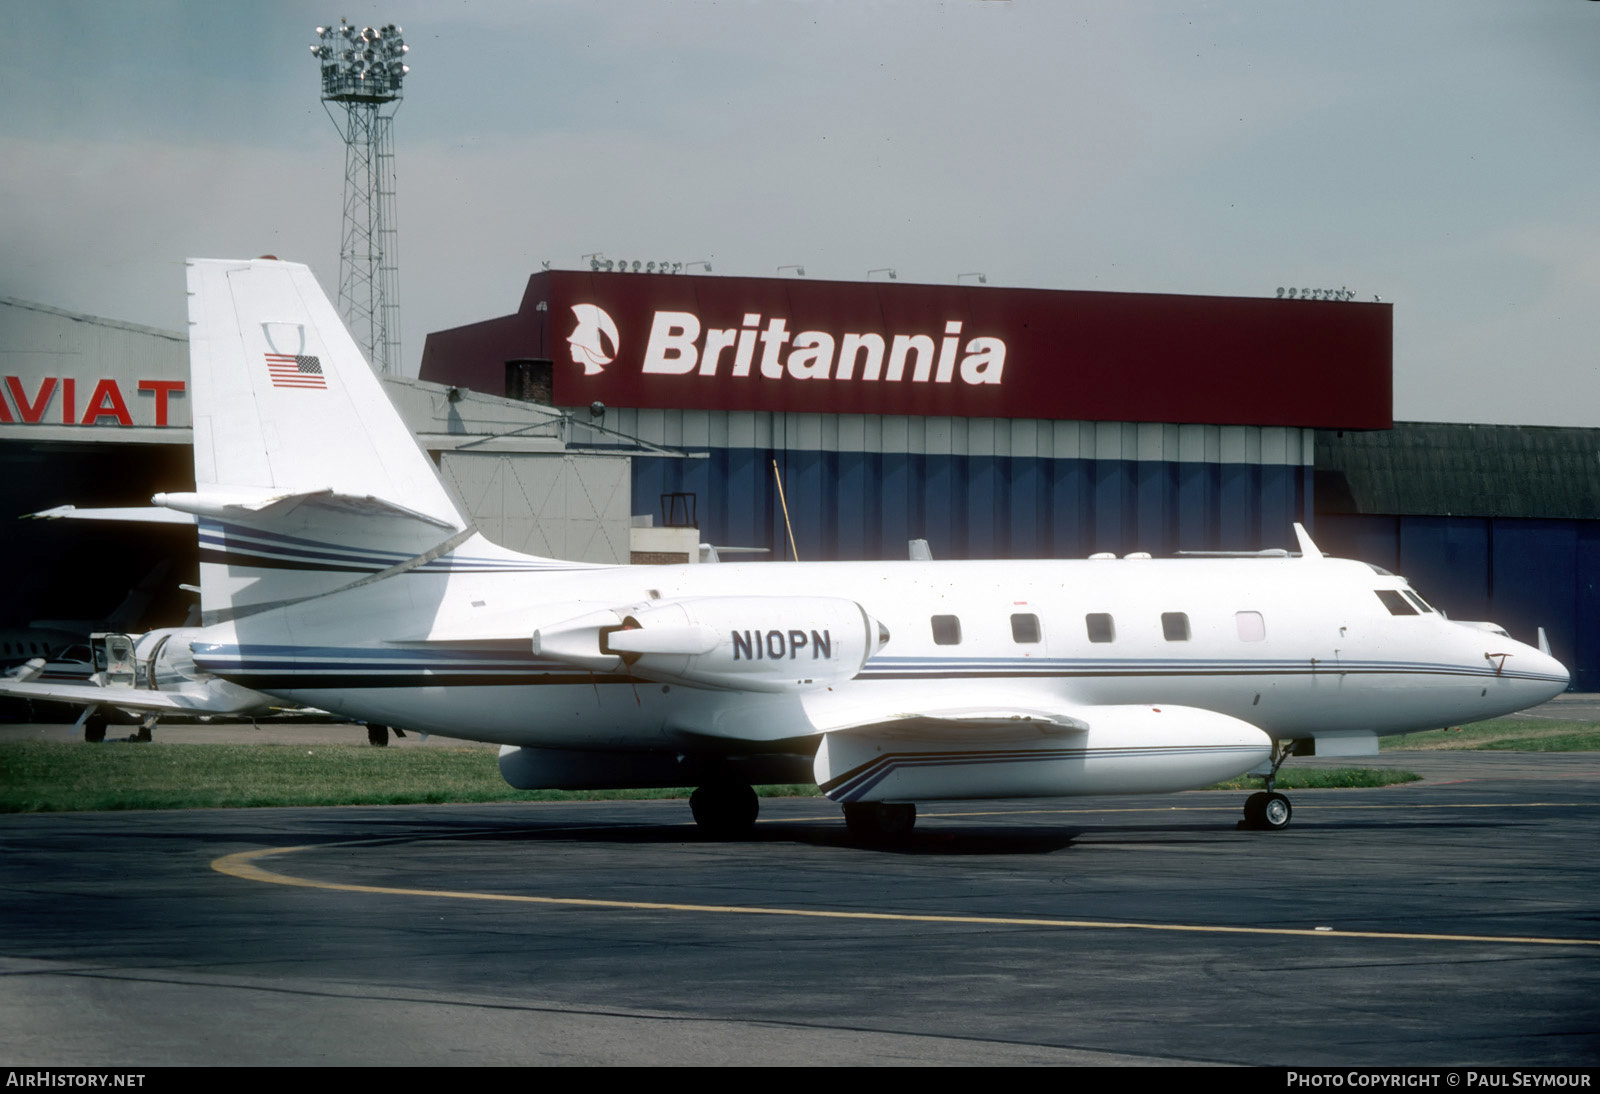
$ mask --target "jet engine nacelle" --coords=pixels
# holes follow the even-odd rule
[[[643,679],[730,690],[784,692],[831,686],[851,679],[888,639],[888,630],[853,600],[821,597],[713,597],[651,602],[627,608],[596,612],[534,632],[534,653],[606,672],[624,671]]]

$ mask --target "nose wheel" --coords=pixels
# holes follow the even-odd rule
[[[1292,808],[1289,798],[1273,789],[1277,773],[1283,763],[1293,752],[1293,743],[1274,741],[1272,766],[1270,772],[1264,777],[1265,789],[1251,795],[1245,802],[1243,826],[1251,829],[1269,831],[1281,830],[1289,825],[1292,814]]]
[[[1276,792],[1262,791],[1251,795],[1246,801],[1244,808],[1245,826],[1256,830],[1281,830],[1289,825],[1292,814],[1291,803],[1285,795]]]

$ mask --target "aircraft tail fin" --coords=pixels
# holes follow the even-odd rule
[[[318,595],[468,539],[470,527],[306,265],[259,258],[252,261],[190,260],[188,271],[192,408],[196,493],[159,495],[155,503],[195,516],[201,539],[202,615],[208,622],[257,607]]]

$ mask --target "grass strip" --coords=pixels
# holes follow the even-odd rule
[[[1380,738],[1380,749],[1545,751],[1552,752],[1600,750],[1600,724],[1562,721],[1543,718],[1508,717],[1488,720],[1452,728]]]
[[[12,742],[0,744],[0,812],[25,812],[520,801],[622,800],[688,798],[691,788],[596,791],[519,791],[504,784],[493,752],[484,749],[439,747],[375,749],[362,745],[107,744],[95,747],[76,742]],[[1279,775],[1279,788],[1386,786],[1419,778],[1410,772],[1286,767]],[[820,796],[814,784],[758,786],[763,797]],[[1243,778],[1219,785],[1216,789],[1254,789],[1257,781]]]
[[[1422,776],[1409,771],[1392,769],[1295,767],[1287,764],[1278,773],[1275,783],[1276,790],[1340,788],[1373,788],[1407,783],[1420,780]],[[1260,778],[1240,776],[1207,788],[1217,790],[1259,790],[1262,786]]]
[[[92,746],[77,742],[10,742],[0,744],[0,812],[34,812],[321,805],[568,800],[604,800],[687,797],[692,788],[603,791],[519,791],[504,784],[493,750],[443,747],[375,749],[364,745],[194,744],[108,744]],[[764,797],[818,793],[815,787],[758,787]]]

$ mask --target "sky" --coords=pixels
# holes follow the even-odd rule
[[[0,0],[0,295],[176,331],[185,328],[184,258],[274,255],[308,263],[331,294],[337,290],[344,147],[320,100],[314,27],[334,21],[402,25],[412,67],[394,123],[403,370],[414,375],[427,332],[511,313],[540,263],[580,269],[585,253],[639,261],[711,262],[716,275],[771,276],[796,263],[812,278],[856,280],[891,266],[902,282],[948,283],[980,271],[992,286],[1275,297],[1278,287],[1347,289],[1394,304],[1396,419],[1600,427],[1600,2],[1578,0],[1349,0],[1336,4],[1123,0],[389,0],[328,6],[294,0]]]

